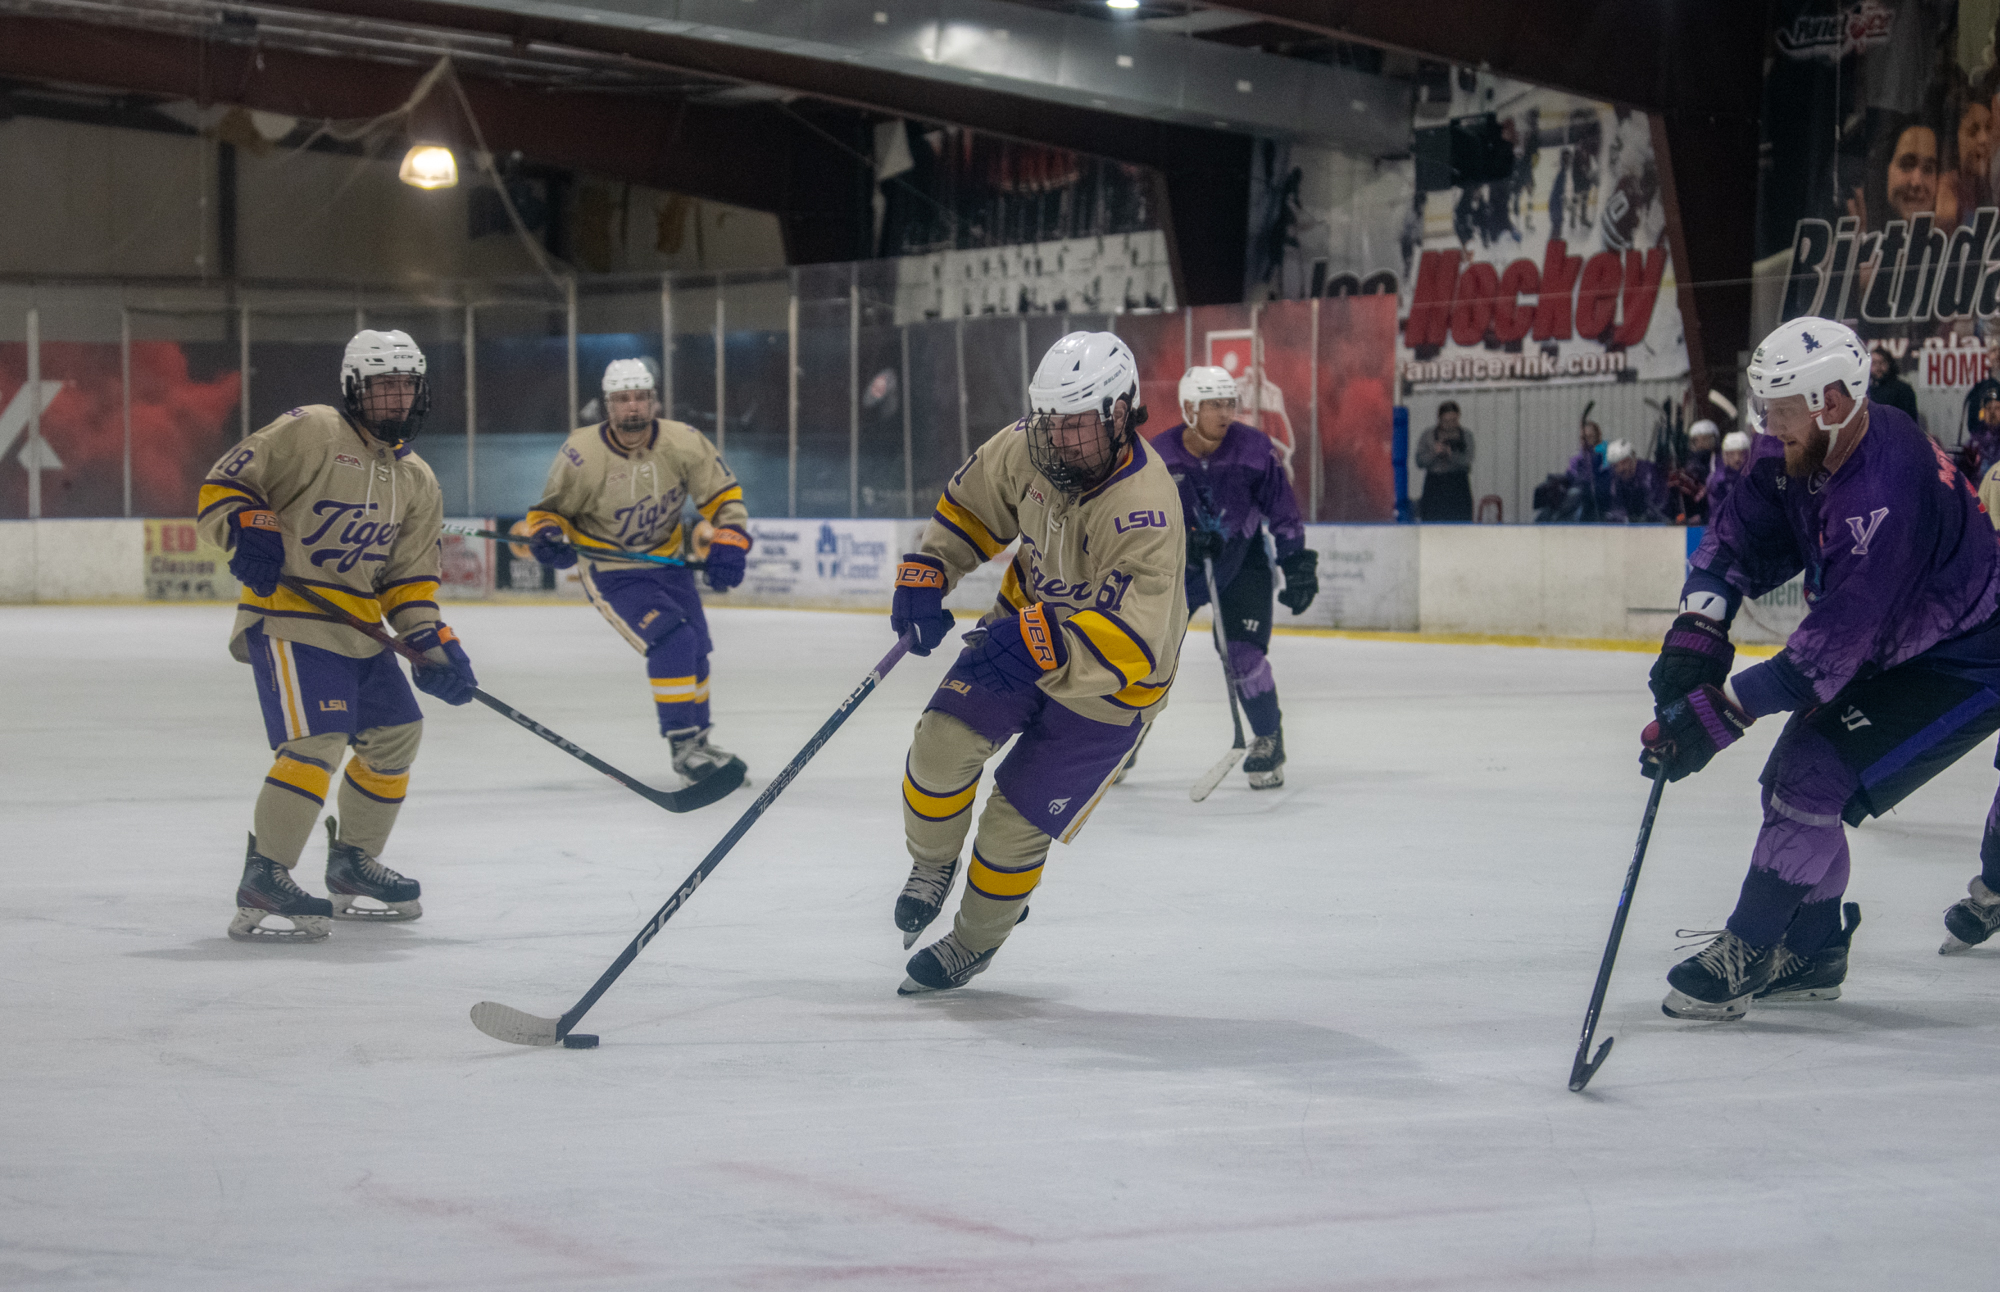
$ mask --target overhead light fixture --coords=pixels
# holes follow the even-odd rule
[[[1113,9],[1122,10],[1132,10],[1140,7],[1140,0],[1106,0],[1107,6]]]
[[[403,183],[424,190],[454,187],[458,182],[458,171],[454,155],[448,147],[418,144],[409,149],[399,168],[398,177]]]

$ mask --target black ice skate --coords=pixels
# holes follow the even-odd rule
[[[964,946],[953,931],[913,956],[906,965],[907,978],[898,988],[898,995],[906,996],[961,987],[988,967],[997,948],[975,953]]]
[[[328,938],[331,930],[332,906],[328,901],[307,894],[295,884],[287,868],[257,852],[254,832],[249,837],[245,867],[237,892],[237,912],[227,929],[230,939],[249,942],[314,942]],[[273,914],[290,922],[291,928],[266,927],[261,922]]]
[[[1752,998],[1772,981],[1778,962],[1778,946],[1756,949],[1725,928],[1706,948],[1673,967],[1667,976],[1671,989],[1662,1004],[1662,1012],[1673,1018],[1712,1021],[1738,1020],[1744,1016]]]
[[[1988,888],[1980,877],[1975,877],[1968,885],[1968,897],[1959,901],[1944,913],[1948,936],[1938,952],[1945,955],[1957,954],[1983,942],[2000,930],[2000,896]]]
[[[938,915],[951,890],[960,865],[956,858],[942,867],[931,866],[920,862],[914,863],[910,876],[896,902],[894,914],[895,925],[904,932],[904,946],[907,950],[922,932]]]
[[[1853,934],[1861,921],[1858,903],[1847,903],[1842,907],[1846,925],[1811,957],[1799,957],[1781,943],[1778,953],[1776,969],[1770,983],[1754,994],[1757,1001],[1772,1003],[1838,1000],[1847,969],[1848,953]]]
[[[421,917],[420,884],[388,868],[356,846],[338,841],[336,820],[330,816],[325,820],[330,845],[325,879],[334,918],[382,922],[412,920]]]
[[[1284,784],[1283,767],[1286,759],[1281,728],[1270,735],[1255,737],[1242,761],[1242,768],[1247,775],[1251,789],[1264,789],[1280,787]]]
[[[709,742],[710,727],[677,729],[666,734],[670,743],[672,769],[682,777],[686,785],[692,785],[733,765],[740,768],[744,766],[739,758]]]

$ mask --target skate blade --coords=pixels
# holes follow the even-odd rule
[[[1285,783],[1283,774],[1281,771],[1247,773],[1249,786],[1254,790],[1262,790],[1282,787]]]
[[[389,922],[413,920],[423,915],[420,900],[364,906],[359,904],[362,898],[335,894],[333,918],[366,922]]]
[[[919,982],[908,976],[898,987],[897,994],[903,997],[932,993],[942,990],[948,990],[952,988],[934,988]]]
[[[283,916],[256,908],[240,907],[228,927],[228,936],[233,940],[252,943],[313,942],[324,940],[331,934],[331,921],[327,917],[309,916]],[[291,928],[264,927],[260,922],[267,917],[291,921]]]
[[[923,930],[921,929],[905,931],[903,937],[903,947],[906,951],[911,948],[920,936]]]
[[[1957,955],[1971,950],[1976,944],[1966,942],[1949,933],[1939,948],[1938,955]]]
[[[559,1043],[560,1020],[537,1016],[494,1002],[481,1002],[472,1007],[470,1013],[471,1021],[482,1032],[496,1039],[519,1045],[551,1047]]]
[[[1759,1004],[1777,1004],[1834,1001],[1841,998],[1842,988],[1838,985],[1796,990],[1755,997]]]
[[[1698,1000],[1676,989],[1671,989],[1661,1006],[1662,1012],[1668,1017],[1691,1021],[1734,1021],[1742,1019],[1748,1012],[1750,997],[1746,996],[1725,1002],[1715,1003]]]

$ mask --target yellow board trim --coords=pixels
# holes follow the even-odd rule
[[[331,773],[325,768],[296,760],[285,754],[280,754],[267,775],[268,779],[308,794],[323,803],[330,785]]]
[[[998,871],[986,864],[975,852],[968,874],[968,883],[987,896],[1002,899],[1016,899],[1027,896],[1037,887],[1041,878],[1044,863],[1038,863],[1032,868],[1016,872]]]
[[[1143,648],[1129,634],[1099,612],[1083,611],[1069,617],[1066,623],[1084,636],[1119,674],[1121,684],[1128,686],[1150,675],[1154,668]]]
[[[936,505],[936,513],[966,534],[985,558],[990,560],[1004,551],[1007,545],[995,539],[991,532],[975,514],[951,500],[948,496],[941,495]]]
[[[939,821],[955,816],[967,809],[973,803],[977,789],[977,780],[955,794],[937,795],[922,789],[906,774],[903,785],[904,802],[913,813],[926,820]]]
[[[1442,645],[1469,645],[1600,651],[1657,654],[1660,649],[1659,639],[1629,639],[1470,633],[1419,632],[1343,629],[1274,625],[1275,634],[1345,639],[1363,641]],[[1737,644],[1737,655],[1769,659],[1785,647],[1778,644]],[[1201,627],[1190,624],[1189,633],[1207,638],[1211,633],[1204,621]]]

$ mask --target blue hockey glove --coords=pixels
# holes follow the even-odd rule
[[[542,565],[559,570],[574,567],[578,558],[575,549],[569,545],[561,528],[551,526],[536,530],[530,537],[528,545],[533,558]]]
[[[750,535],[738,525],[717,526],[711,537],[709,551],[705,561],[705,574],[709,586],[716,591],[725,591],[739,585],[743,580],[752,543]]]
[[[1656,766],[1664,764],[1668,779],[1675,782],[1703,769],[1716,754],[1740,738],[1752,721],[1714,685],[1704,685],[1661,709],[1658,720],[1649,724],[1642,735],[1643,750],[1640,761],[1642,773],[1651,779]]]
[[[1049,621],[1044,604],[1036,603],[1026,610],[991,624],[984,631],[984,638],[970,648],[964,662],[976,683],[1000,694],[1011,693],[1032,687],[1047,673],[1064,666],[1068,655],[1060,624]]]
[[[409,634],[404,640],[434,661],[414,670],[414,682],[419,689],[454,706],[465,704],[472,699],[477,680],[469,660],[454,631],[444,624]]]
[[[245,509],[237,512],[230,520],[237,540],[229,564],[230,572],[257,596],[269,597],[274,594],[284,567],[285,549],[282,529],[275,513],[260,509]]]
[[[910,652],[919,656],[927,656],[949,635],[955,618],[942,608],[946,579],[944,565],[937,559],[923,554],[906,554],[899,566],[892,597],[891,626],[898,637],[914,632],[915,639]]]
[[[1285,576],[1285,588],[1276,598],[1279,603],[1285,605],[1295,616],[1303,613],[1315,599],[1319,589],[1316,572],[1317,552],[1309,548],[1303,548],[1280,559],[1278,563]]]
[[[1706,615],[1688,612],[1679,615],[1670,626],[1661,651],[1649,675],[1649,684],[1657,706],[1662,708],[1702,686],[1718,687],[1728,678],[1734,655],[1726,627]]]

